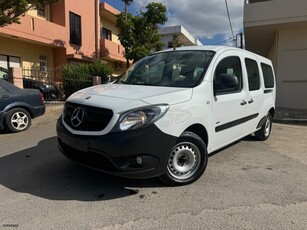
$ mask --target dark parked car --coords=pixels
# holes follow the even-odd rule
[[[26,130],[31,124],[31,119],[43,115],[45,112],[45,107],[43,95],[41,94],[39,90],[33,89],[21,89],[10,83],[0,78],[0,129],[5,129],[11,132],[18,132]]]
[[[23,87],[25,88],[34,89],[38,89],[43,95],[45,100],[56,100],[60,99],[60,92],[56,85],[55,84],[47,83],[36,80],[25,78],[23,78]]]

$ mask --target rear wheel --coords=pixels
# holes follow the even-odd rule
[[[255,132],[255,136],[260,140],[264,141],[264,140],[268,139],[271,133],[272,123],[272,116],[269,112],[266,118],[266,121],[265,122],[259,130]]]
[[[207,149],[205,144],[203,140],[197,135],[191,132],[184,132],[178,139],[177,143],[173,148],[170,154],[165,174],[163,174],[160,178],[165,184],[170,185],[184,185],[189,184],[195,181],[201,177],[205,170],[207,165],[208,158]]]
[[[5,117],[5,126],[8,131],[13,132],[19,132],[28,129],[31,123],[31,117],[27,111],[21,108],[15,108],[9,111],[8,111]]]

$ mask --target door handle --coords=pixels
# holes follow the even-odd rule
[[[9,98],[9,95],[2,95],[2,98],[5,99]]]
[[[247,102],[250,104],[254,102],[253,99],[251,99]]]
[[[246,104],[248,103],[244,100],[240,103],[242,106]]]

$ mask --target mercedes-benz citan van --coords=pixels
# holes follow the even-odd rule
[[[68,98],[64,106],[63,114],[58,120],[57,124],[58,146],[62,153],[72,160],[88,167],[116,175],[129,178],[141,178],[160,177],[164,183],[171,185],[182,185],[192,183],[202,176],[206,168],[209,154],[237,140],[254,133],[258,139],[265,140],[270,136],[272,121],[275,111],[275,100],[276,94],[275,79],[271,61],[248,51],[231,47],[211,46],[195,46],[179,48],[155,53],[138,61],[133,65],[114,83],[95,86],[78,91]]]

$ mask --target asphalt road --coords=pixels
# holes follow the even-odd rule
[[[60,113],[59,109],[49,109],[45,115],[34,120],[31,128],[25,132],[14,134],[0,133],[0,229],[236,229],[307,229],[307,126],[274,124],[271,137],[265,142],[261,142],[252,137],[248,137],[226,148],[211,156],[205,174],[194,184],[182,187],[165,187],[157,179],[145,180],[130,180],[113,177],[74,164],[62,156],[56,148],[55,122]]]

